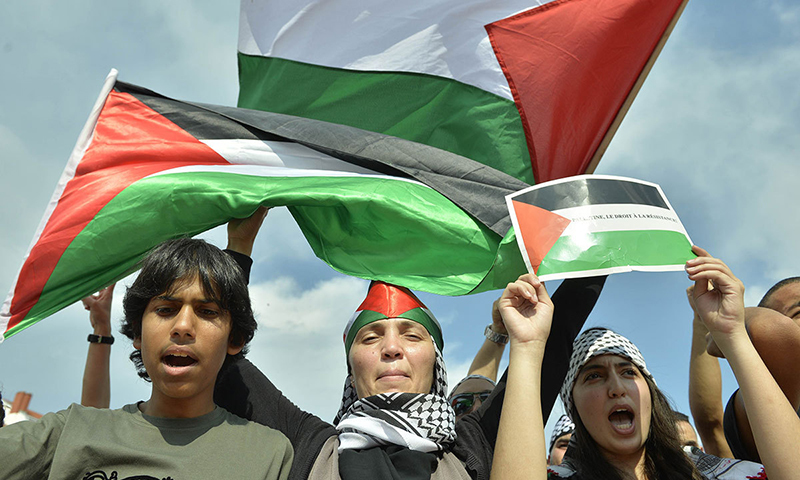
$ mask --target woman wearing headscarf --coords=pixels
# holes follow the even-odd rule
[[[757,413],[751,419],[759,446],[767,452],[764,465],[739,460],[723,459],[704,454],[696,448],[681,449],[672,408],[652,377],[639,350],[626,338],[606,328],[591,328],[576,338],[561,396],[567,411],[576,425],[571,444],[563,463],[546,470],[518,459],[516,452],[501,440],[525,433],[519,426],[520,418],[507,418],[504,410],[493,467],[493,479],[517,478],[618,479],[702,479],[741,480],[757,478],[790,479],[798,472],[796,449],[798,445],[796,415],[776,384],[755,352],[744,328],[743,288],[724,263],[711,257],[703,250],[695,247],[698,258],[687,262],[689,277],[696,282],[695,297],[701,317],[730,361],[746,400],[757,406]],[[513,396],[509,385],[504,408],[511,412],[523,411],[532,406],[528,396],[536,392],[535,386],[523,385]],[[528,436],[514,448],[544,448],[543,435]],[[513,323],[506,326],[511,331],[520,330]],[[537,360],[536,355],[528,355],[529,360]]]
[[[226,401],[219,403],[232,411],[278,429],[287,435],[296,450],[291,477],[318,479],[455,479],[488,478],[491,459],[491,447],[496,431],[501,401],[488,400],[486,405],[456,426],[454,414],[447,401],[446,371],[441,352],[443,340],[439,324],[427,308],[407,289],[380,282],[373,282],[366,298],[346,327],[343,335],[349,372],[344,384],[341,406],[332,425],[294,406],[251,364],[239,363],[217,384],[218,400],[224,395]]]
[[[456,423],[445,397],[447,390],[445,368],[442,357],[443,339],[440,326],[428,309],[407,289],[375,281],[371,286],[367,297],[346,327],[344,334],[348,367],[341,406],[333,425],[296,407],[254,366],[246,360],[235,363],[219,375],[214,402],[235,414],[272,427],[284,433],[293,445],[295,454],[290,479],[388,478],[417,479],[488,479],[505,390],[505,374],[486,403]],[[544,357],[545,372],[541,372],[543,389],[538,408],[548,416],[565,373],[572,343],[599,296],[605,277],[564,281],[558,291],[564,304],[557,325],[547,343],[547,353]],[[247,220],[230,222],[228,249],[248,274],[253,241],[266,213],[263,209]],[[389,372],[374,369],[379,351],[371,346],[386,343],[386,337],[403,340],[400,349],[396,343],[383,353],[405,359]]]

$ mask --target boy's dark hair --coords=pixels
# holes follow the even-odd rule
[[[225,365],[235,358],[242,358],[247,351],[247,345],[253,338],[257,325],[252,310],[247,284],[240,268],[230,256],[218,248],[198,239],[183,238],[164,242],[156,247],[142,260],[140,273],[135,281],[127,290],[123,302],[124,316],[120,332],[132,340],[141,336],[143,315],[151,299],[162,294],[169,294],[187,282],[199,278],[205,295],[216,302],[222,310],[230,314],[231,320],[230,340],[234,345],[245,347],[235,356],[227,355]],[[140,377],[149,381],[149,375],[144,367],[140,350],[134,350],[130,356]]]
[[[768,308],[767,304],[771,298],[774,293],[783,287],[790,284],[800,282],[800,277],[790,277],[780,281],[771,287],[762,298],[757,307],[764,307]]]

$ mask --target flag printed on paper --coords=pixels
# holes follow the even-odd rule
[[[463,157],[425,145],[345,126],[267,112],[182,102],[116,80],[116,71],[112,71],[73,151],[0,314],[0,339],[10,336],[134,271],[143,255],[163,240],[197,234],[233,219],[247,217],[260,206],[288,206],[316,255],[342,273],[446,295],[464,294],[501,287],[524,271],[524,263],[510,240],[502,238],[512,227],[503,198],[527,185],[510,176]]]
[[[374,1],[330,0],[323,1],[242,0],[238,51],[240,107],[290,114],[353,126],[434,146],[469,158],[531,184],[593,171],[685,6],[687,0],[559,0],[548,2],[525,0],[378,0]]]
[[[575,177],[552,181],[522,190],[506,197],[519,246],[528,269],[544,280],[581,277],[631,271],[672,271],[683,270],[685,262],[695,256],[691,251],[692,243],[681,222],[658,185],[634,179],[601,175],[582,175]]]

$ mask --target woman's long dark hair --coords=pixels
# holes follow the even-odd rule
[[[652,408],[650,428],[645,445],[645,474],[649,480],[704,480],[686,454],[682,450],[676,425],[676,418],[668,400],[648,376],[644,376],[651,394]],[[581,479],[594,480],[625,480],[626,476],[605,458],[580,418],[573,403],[571,415],[576,426],[574,436],[577,450],[566,462],[579,473]]]

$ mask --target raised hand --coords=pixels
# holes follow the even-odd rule
[[[509,335],[512,345],[534,342],[545,343],[549,334],[554,310],[553,304],[542,282],[534,274],[526,274],[519,277],[517,281],[509,283],[497,303],[498,309]]]
[[[506,328],[503,322],[502,316],[499,310],[499,303],[500,299],[499,298],[493,302],[491,315],[492,317],[492,330],[497,333],[503,334],[507,334]]]
[[[693,250],[699,257],[686,262],[686,270],[691,280],[695,281],[693,294],[695,310],[719,345],[720,341],[718,336],[746,332],[744,326],[744,285],[739,279],[735,277],[729,267],[722,261],[710,256],[708,252],[694,245]]]
[[[88,296],[81,300],[85,309],[90,312],[90,321],[94,334],[104,336],[111,336],[111,305],[115,284],[112,284],[94,295]]]
[[[251,216],[243,219],[234,219],[228,222],[227,230],[228,238],[228,242],[227,249],[250,256],[252,253],[252,249],[257,235],[269,210],[269,207],[260,206]]]

